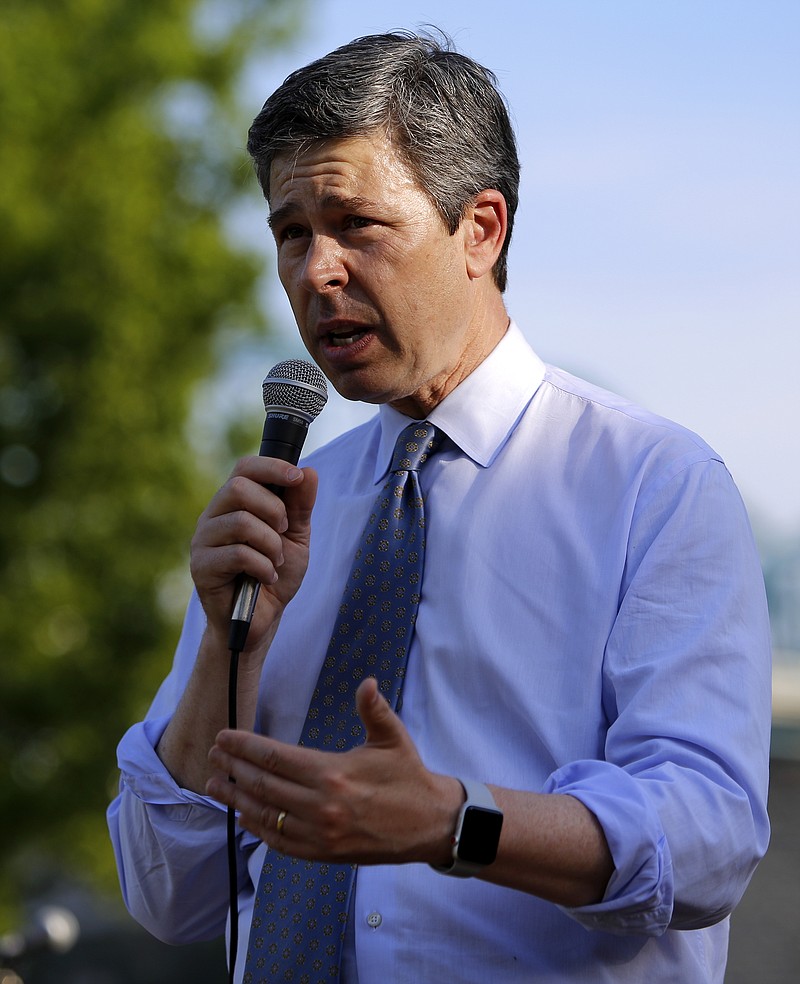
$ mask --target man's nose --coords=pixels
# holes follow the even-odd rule
[[[332,288],[341,288],[347,283],[348,277],[342,247],[333,237],[316,235],[310,240],[299,282],[304,289],[315,293]]]

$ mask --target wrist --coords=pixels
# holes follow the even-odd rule
[[[265,627],[261,618],[255,616],[244,634],[244,642],[237,650],[240,655],[240,666],[252,664],[260,667],[272,643],[282,617],[278,615]],[[232,651],[232,620],[229,614],[212,618],[206,612],[206,624],[203,636],[203,646],[210,653],[226,656]]]
[[[437,812],[436,832],[433,847],[430,855],[426,860],[435,868],[447,866],[452,860],[452,838],[465,797],[464,788],[459,780],[454,777],[446,776],[440,776],[441,790],[438,796],[438,802],[442,806]]]
[[[434,869],[441,873],[459,877],[469,877],[477,875],[496,859],[504,813],[497,807],[490,789],[482,783],[469,780],[459,780],[465,794],[449,839],[449,857],[442,863],[433,864]]]

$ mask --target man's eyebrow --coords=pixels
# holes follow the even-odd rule
[[[268,218],[268,225],[273,231],[276,227],[292,217],[299,209],[296,205],[288,204],[270,211]]]
[[[378,207],[376,203],[361,196],[343,196],[332,193],[325,196],[320,203],[321,209],[335,209],[346,212],[367,213],[374,212]],[[287,221],[302,210],[297,203],[288,203],[270,212],[268,219],[268,226],[273,230],[278,226]]]
[[[348,212],[372,212],[377,208],[377,204],[374,202],[361,196],[352,196],[348,197],[337,195],[332,193],[328,195],[323,199],[322,204],[324,208],[336,208]]]

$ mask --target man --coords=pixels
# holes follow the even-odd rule
[[[202,514],[192,545],[193,597],[173,668],[145,720],[120,744],[121,791],[109,814],[126,902],[135,916],[159,937],[180,943],[220,934],[227,910],[224,806],[239,811],[239,980],[317,980],[327,973],[312,936],[318,922],[288,906],[327,907],[330,888],[315,880],[340,865],[343,945],[330,943],[334,972],[347,982],[722,982],[729,920],[769,837],[765,806],[770,704],[768,623],[758,561],[741,501],[719,457],[694,434],[540,362],[505,311],[506,256],[517,199],[518,165],[513,132],[490,72],[429,39],[392,34],[360,39],[292,75],[268,101],[251,129],[249,146],[269,207],[280,273],[305,346],[340,394],[380,406],[376,418],[311,456],[303,469],[269,458],[245,458]],[[305,717],[316,719],[320,676],[350,565],[399,434],[413,424],[441,441],[419,473],[425,525],[424,576],[395,710],[366,671],[354,698],[357,718],[339,710],[335,725],[364,735],[346,752],[314,747]],[[241,571],[262,584],[239,675],[239,731],[226,730],[227,642],[233,592]]]

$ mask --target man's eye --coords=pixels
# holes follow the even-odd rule
[[[365,216],[350,216],[347,222],[347,225],[352,228],[364,228],[374,224],[374,220],[370,219]]]
[[[298,225],[291,225],[286,227],[282,230],[280,238],[283,240],[292,240],[300,238],[305,233],[302,227]]]

